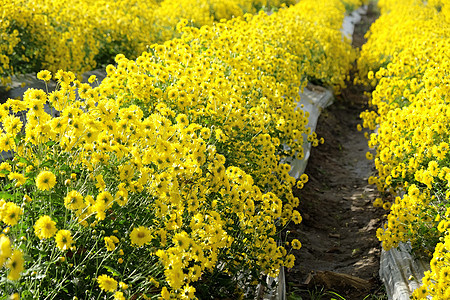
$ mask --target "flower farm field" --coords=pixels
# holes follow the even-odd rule
[[[302,189],[310,180],[306,173],[296,178],[290,176],[291,165],[279,162],[288,157],[305,158],[304,142],[327,149],[327,141],[307,126],[309,113],[296,108],[300,92],[309,82],[332,90],[338,99],[345,96],[349,86],[365,84],[367,104],[360,124],[347,130],[364,131],[371,151],[361,159],[373,160],[376,171],[367,181],[379,190],[367,209],[376,216],[373,205],[386,214],[374,236],[388,249],[408,240],[417,252],[431,259],[431,271],[425,275],[423,286],[415,291],[414,297],[450,298],[450,239],[446,233],[450,225],[449,191],[447,99],[449,92],[449,42],[450,4],[445,1],[378,1],[381,16],[370,28],[367,42],[359,51],[340,32],[345,15],[365,3],[358,0],[303,0],[299,1],[225,0],[140,1],[136,0],[72,1],[15,0],[1,1],[0,78],[6,94],[14,76],[33,73],[47,89],[28,88],[20,99],[9,99],[0,106],[0,150],[14,152],[14,157],[0,162],[0,299],[256,299],[266,284],[266,277],[276,278],[282,270],[295,270],[301,265],[302,235],[285,235],[302,222]],[[92,75],[85,83],[80,74],[97,67],[106,71],[103,81]],[[351,74],[358,74],[350,85]]]

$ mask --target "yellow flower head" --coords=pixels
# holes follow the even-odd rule
[[[116,280],[112,278],[105,274],[101,275],[97,278],[97,280],[99,286],[103,291],[110,292],[114,292],[117,288],[118,284]]]
[[[84,207],[85,205],[85,203],[83,201],[83,197],[78,191],[72,190],[72,191],[68,193],[68,194],[64,199],[64,204],[67,209],[76,210]]]
[[[115,201],[121,206],[124,206],[128,201],[128,194],[126,190],[120,190],[116,193],[115,197]]]
[[[119,281],[119,285],[122,290],[127,290],[129,286],[125,283],[121,281],[120,283]]]
[[[297,250],[301,248],[302,246],[301,242],[297,239],[295,239],[291,242],[292,248]]]
[[[24,262],[22,254],[23,253],[19,250],[14,250],[14,251],[7,263],[7,266],[9,270],[9,273],[7,277],[10,280],[18,280],[23,269]]]
[[[166,299],[170,299],[170,293],[167,288],[168,287],[163,287],[161,293],[162,298],[166,300]]]
[[[115,250],[116,246],[112,238],[110,237],[104,237],[105,245],[108,251],[112,251]]]
[[[14,142],[13,138],[14,137],[9,134],[5,134],[1,133],[0,136],[0,149],[4,150],[2,151],[7,151],[12,150],[14,146],[13,147]],[[10,180],[17,179],[16,176],[21,174],[14,173],[10,173],[8,177]],[[23,183],[18,183],[20,184],[16,184],[17,187]]]
[[[27,178],[23,175],[19,173],[13,172],[12,172],[8,175],[8,179],[17,181],[16,182],[15,185],[17,187],[23,185],[26,181]]]
[[[88,82],[91,83],[95,82],[97,79],[98,78],[94,75],[92,75],[88,78]]]
[[[19,300],[20,298],[19,294],[17,293],[13,293],[12,295],[11,293],[9,300]]]
[[[300,181],[304,182],[302,183],[307,183],[309,179],[308,175],[306,174],[302,174],[300,177]]]
[[[29,202],[27,203],[32,202],[32,198],[28,195],[24,195],[23,200],[25,202]]]
[[[55,237],[56,244],[58,248],[62,251],[66,251],[67,250],[72,246],[73,240],[71,233],[69,230],[59,230]]]
[[[22,129],[23,125],[22,121],[18,117],[11,115],[9,115],[3,119],[3,127],[6,133],[11,135],[14,136]]]
[[[12,170],[12,166],[8,163],[6,162],[2,162],[0,165],[0,177],[6,177],[6,173],[10,172]]]
[[[23,213],[23,212],[22,208],[17,205],[16,204],[11,202],[7,202],[3,207],[3,208],[0,212],[0,216],[1,214],[3,222],[8,225],[12,226],[16,225],[20,218]]]
[[[292,268],[294,266],[295,262],[295,256],[293,254],[289,254],[285,259],[284,264],[287,268]]]
[[[188,284],[186,284],[183,288],[181,292],[181,295],[182,299],[194,299],[195,295],[195,291],[196,291],[195,287],[191,286]]]
[[[95,177],[97,182],[96,185],[97,188],[102,191],[106,188],[106,185],[103,178],[103,175],[100,174]]]
[[[292,216],[292,220],[293,220],[295,224],[300,224],[302,220],[302,218],[300,214],[297,210],[294,210]]]
[[[96,201],[94,205],[93,206],[93,210],[96,214],[96,219],[99,220],[104,220],[106,216],[105,210],[106,212],[107,207],[104,201],[100,200],[102,201]]]
[[[183,233],[176,233],[172,240],[173,243],[178,247],[182,249],[186,249],[189,247],[190,239],[186,232],[181,232]]]
[[[108,207],[112,204],[113,200],[114,200],[112,195],[109,192],[105,191],[100,193],[99,193],[96,198],[96,202],[101,202],[105,203],[106,207]]]
[[[47,70],[41,70],[41,71],[37,73],[37,78],[44,81],[50,81],[52,77],[51,72]]]
[[[130,236],[131,241],[132,245],[136,245],[136,246],[140,247],[150,242],[152,238],[152,237],[151,233],[149,229],[143,226],[139,226],[138,228],[134,228],[131,233]]]
[[[11,256],[11,243],[9,238],[3,235],[1,235],[0,238],[0,267],[5,261],[5,260]]]
[[[43,171],[39,173],[39,174],[36,178],[36,187],[40,190],[44,191],[45,190],[49,190],[51,189],[55,186],[56,182],[56,177],[52,172],[48,171]]]
[[[39,218],[36,222],[34,226],[35,234],[41,239],[48,238],[46,239],[53,237],[55,234],[57,230],[56,226],[56,222],[51,219],[48,215],[44,215]]]
[[[124,292],[118,291],[117,290],[114,294],[114,300],[124,300],[126,299],[123,293]]]

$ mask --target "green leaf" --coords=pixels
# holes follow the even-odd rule
[[[19,157],[18,161],[19,159],[19,162],[26,164],[28,164],[29,161],[23,157]]]
[[[56,142],[54,141],[49,141],[45,144],[49,147],[50,147],[56,144]]]
[[[33,298],[33,296],[31,292],[29,291],[22,291],[21,296],[21,298],[25,299],[29,299]]]
[[[6,192],[0,192],[0,199],[2,198],[6,200],[9,199],[11,199],[13,196],[10,194]]]
[[[121,274],[115,269],[109,266],[104,266],[105,268],[106,269],[112,274],[115,276],[121,277]]]
[[[53,160],[46,160],[48,161],[43,162],[40,167],[42,168],[43,167],[47,167],[56,165],[55,161]]]

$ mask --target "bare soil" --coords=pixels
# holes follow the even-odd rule
[[[297,265],[286,271],[287,293],[291,299],[318,299],[318,295],[323,299],[336,299],[336,295],[332,296],[330,291],[334,292],[348,300],[371,299],[386,299],[383,287],[378,276],[381,246],[376,237],[376,229],[381,226],[385,212],[381,209],[373,207],[373,200],[379,195],[376,187],[368,184],[368,177],[374,173],[373,161],[368,161],[365,156],[368,150],[367,141],[363,132],[357,131],[357,124],[362,122],[358,115],[367,108],[368,99],[363,95],[365,88],[351,84],[336,98],[335,102],[320,115],[316,130],[317,134],[325,139],[325,144],[313,149],[305,172],[309,177],[309,181],[302,190],[295,192],[300,199],[300,210],[304,221],[298,225],[290,225],[288,239],[298,238],[302,243],[302,249],[294,251]],[[364,35],[370,25],[378,16],[373,5],[369,5],[369,10],[354,30],[353,45],[360,48],[365,41]]]

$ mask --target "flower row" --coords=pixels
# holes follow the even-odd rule
[[[448,2],[436,0],[426,2],[410,0],[401,2],[393,1],[379,1],[382,15],[370,29],[368,42],[362,49],[358,63],[361,80],[374,86],[371,102],[375,110],[362,113],[363,126],[377,131],[370,136],[369,146],[376,148],[375,164],[378,174],[370,179],[385,196],[385,201],[378,199],[376,205],[382,206],[389,211],[385,227],[378,229],[377,235],[386,250],[396,247],[399,242],[410,241],[417,255],[433,256],[431,263],[431,272],[427,272],[421,288],[416,290],[414,296],[418,298],[435,297],[439,299],[446,299],[450,297],[449,271],[450,265],[449,245],[450,209],[450,147],[449,107],[450,61],[447,53],[450,46],[450,6]]]
[[[211,25],[215,21],[244,15],[244,13],[254,13],[263,8],[279,7],[283,4],[293,5],[293,0],[226,0],[195,0],[182,0],[148,1],[128,0],[80,1],[56,0],[50,1],[40,0],[36,1],[24,0],[1,0],[0,7],[2,18],[0,25],[0,77],[2,85],[10,84],[10,75],[37,72],[43,68],[55,72],[60,69],[73,71],[79,74],[112,62],[116,53],[122,53],[131,58],[137,57],[153,43],[169,40],[176,35],[176,24],[184,17],[190,20],[194,26]]]

